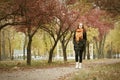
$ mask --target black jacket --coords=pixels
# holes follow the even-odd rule
[[[75,31],[74,34],[73,39],[74,49],[79,50],[84,49],[86,45],[87,38],[87,34],[86,31],[83,31],[83,39],[82,39],[77,42],[76,41],[75,37],[76,33]]]

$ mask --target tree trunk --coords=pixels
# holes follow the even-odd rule
[[[99,43],[99,53],[98,51],[99,56],[98,56],[100,60],[102,57],[102,39]]]
[[[62,44],[62,48],[63,52],[64,62],[68,61],[67,60],[67,56],[66,49],[67,46],[64,46],[64,44]]]
[[[99,53],[98,41],[96,40],[95,39],[96,48],[97,54]],[[99,55],[98,54],[97,57],[98,58]]]
[[[66,51],[67,45],[65,45],[65,37],[61,37],[63,38],[60,40],[62,47],[63,57],[65,63],[67,60],[67,55]]]
[[[1,48],[2,46],[1,51],[1,56],[2,54],[1,58],[4,60],[6,58],[5,51],[5,33],[3,29],[2,33],[2,37],[1,35],[2,38],[1,43]]]
[[[101,39],[100,41],[96,41],[96,47],[98,56],[97,56],[99,60],[101,57],[101,51],[102,47],[101,49],[102,41]],[[99,43],[99,44],[98,45],[98,43]]]
[[[49,55],[48,63],[52,63],[52,59],[54,50],[57,44],[58,40],[56,41],[55,42],[53,46],[50,50]]]
[[[106,33],[103,37],[101,49],[101,54],[102,56],[100,57],[104,58],[104,48],[106,37]]]
[[[28,39],[27,52],[27,65],[31,65],[31,51],[32,39],[35,34],[39,28],[39,25],[32,33],[31,30],[32,30],[31,27],[32,26],[28,27]]]
[[[54,49],[53,48],[50,50],[48,63],[52,63],[52,58]]]
[[[106,34],[104,34],[103,39],[102,38],[99,42],[99,46],[97,40],[96,42],[96,46],[98,55],[98,59],[105,57],[104,56],[104,47],[106,38]]]
[[[86,42],[85,44],[85,48],[83,52],[83,59],[85,59],[86,55]]]
[[[110,58],[112,58],[113,46],[112,42],[111,41],[110,50]]]
[[[27,35],[25,33],[25,39],[23,49],[23,60],[25,60],[25,52],[27,41]]]
[[[13,57],[14,49],[12,49],[11,52],[11,60],[14,60],[14,55]]]
[[[29,39],[27,47],[27,65],[31,65],[31,47],[32,41],[32,37],[29,35],[28,37]]]
[[[10,58],[12,61],[12,55],[11,44],[10,37],[8,37],[9,49]],[[9,35],[9,34],[8,33],[8,35]]]
[[[88,61],[90,59],[90,55],[89,46],[89,42],[86,44],[88,44],[87,47],[88,45],[88,50],[87,57]]]
[[[72,31],[68,37],[69,32],[68,34],[68,32],[62,36],[60,40],[62,47],[63,54],[64,62],[68,61],[67,60],[67,51],[66,53],[67,46],[72,36],[73,32]]]

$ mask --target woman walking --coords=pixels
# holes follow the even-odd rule
[[[75,54],[75,58],[76,64],[75,68],[82,68],[82,58],[83,52],[86,46],[87,37],[86,34],[86,30],[85,30],[83,25],[81,22],[78,27],[75,31],[73,39],[74,48]]]

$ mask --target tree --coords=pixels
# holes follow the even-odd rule
[[[88,28],[87,29],[87,55],[85,55],[84,56],[84,60],[86,56],[87,56],[87,59],[91,59],[90,58],[89,45],[90,43],[95,44],[94,39],[94,38],[98,37],[99,34],[98,29],[90,27]]]
[[[37,54],[35,55],[47,57],[48,55],[49,49],[50,49],[52,44],[51,41],[51,37],[49,37],[49,34],[42,30],[39,30],[35,35],[33,38],[33,43],[32,41],[33,45],[32,43],[32,48]]]
[[[115,24],[115,29],[110,31],[109,35],[108,33],[106,44],[107,42],[106,47],[108,51],[108,57],[111,58],[112,58],[112,55],[115,55],[119,53],[120,43],[119,39],[120,39],[118,36],[120,36],[120,32],[119,34],[120,30],[120,26],[119,28],[120,24],[120,22],[118,20]]]
[[[22,9],[21,5],[16,4],[15,1],[16,0],[0,0],[0,10],[1,8],[0,13],[0,32],[2,28],[3,30],[4,27],[11,26],[20,25],[24,25],[28,23],[25,22],[20,20],[22,19],[18,18],[19,17],[23,17]],[[0,49],[0,53],[1,55],[1,51]],[[1,42],[0,44],[2,44]]]
[[[109,15],[104,12],[106,11],[103,11],[98,8],[95,8],[91,10],[90,13],[89,12],[86,16],[87,19],[84,19],[87,21],[85,23],[89,26],[94,26],[92,27],[98,28],[99,34],[99,39],[95,39],[97,40],[95,41],[99,40],[99,47],[97,42],[96,42],[96,46],[98,51],[99,57],[101,56],[102,58],[103,51],[101,50],[104,50],[104,46],[106,35],[109,31],[111,29],[113,29],[114,25],[113,27],[113,23],[110,19],[109,16],[106,15]]]
[[[55,14],[55,10],[54,9],[56,5],[55,3],[58,1],[54,0],[56,1],[50,0],[49,1],[43,0],[32,0],[34,1],[25,0],[21,1],[21,0],[19,1],[17,0],[16,3],[19,4],[21,3],[23,8],[23,11],[22,11],[24,14],[23,13],[24,17],[23,16],[22,20],[27,22],[28,23],[30,24],[27,24],[23,27],[17,27],[16,29],[19,31],[23,32],[27,32],[28,39],[27,52],[27,64],[30,65],[31,65],[31,49],[32,39],[35,34],[40,27],[43,28],[44,28],[44,26],[51,22],[56,17],[52,15]]]
[[[21,26],[16,28],[18,32],[19,31],[24,32],[26,35],[27,33],[28,38],[27,51],[27,65],[31,65],[31,50],[32,38],[37,31],[39,27],[38,24],[39,26],[37,19],[35,18],[39,16],[36,15],[38,15],[37,11],[36,14],[34,10],[36,10],[35,5],[32,4],[35,4],[34,1],[22,0],[21,1],[17,0],[16,3],[17,4],[21,5],[22,9],[22,11],[24,18],[23,16],[22,20],[27,22],[30,24],[27,24],[21,27]],[[33,5],[33,7],[30,6]]]
[[[96,5],[97,6],[101,7],[99,8],[105,10],[116,15],[120,15],[119,12],[120,14],[120,1],[118,0],[96,0],[94,1]]]
[[[60,41],[62,46],[63,55],[64,59],[63,57],[64,61],[65,63],[67,60],[67,51],[66,53],[67,46],[70,40],[71,40],[72,34],[74,32],[68,32],[68,31],[61,37]]]
[[[99,48],[97,44],[97,47],[99,53],[97,54],[100,54],[104,52],[102,51],[104,47],[105,39],[106,35],[109,31],[109,30],[113,28],[113,23],[110,18],[111,17],[108,13],[103,10],[102,10],[98,7],[91,3],[93,1],[84,0],[86,1],[80,0],[80,3],[77,4],[84,3],[84,5],[76,6],[76,9],[81,11],[81,16],[78,21],[79,22],[81,22],[85,25],[89,27],[98,28],[99,34],[99,39],[97,37],[96,41],[98,42],[98,39],[99,41]],[[83,9],[82,7],[87,7]],[[85,5],[86,3],[87,5],[88,6]]]
[[[15,32],[16,31],[12,30],[12,27],[11,29],[9,28],[5,31],[7,31],[7,33],[8,37],[7,35],[9,49],[10,59],[13,60],[14,59],[13,54],[14,48],[13,50],[14,45],[13,47],[12,42],[13,41],[15,34],[14,36]],[[8,29],[9,29],[9,30],[8,31]],[[11,33],[11,31],[12,31],[12,32]]]
[[[24,61],[26,57],[25,54],[27,43],[28,42],[27,35],[28,34],[24,33],[25,37],[24,38],[23,51],[23,59]]]
[[[21,49],[21,47],[22,35],[18,35],[20,34],[18,33],[11,27],[6,27],[8,28],[5,28],[1,30],[2,34],[1,36],[2,40],[1,44],[2,43],[1,53],[2,52],[1,54],[2,60],[8,59],[13,60],[14,58],[13,54],[15,49]],[[14,44],[13,45],[13,43],[14,43]],[[4,46],[3,47],[3,45],[4,45]]]
[[[62,48],[63,52],[64,61],[67,61],[67,56],[66,52],[67,54],[66,49],[68,44],[71,39],[71,38],[73,35],[72,34],[77,27],[80,22],[81,17],[84,13],[88,11],[91,6],[90,7],[90,3],[89,3],[84,0],[79,1],[77,0],[67,0],[65,3],[67,8],[68,8],[69,11],[71,11],[71,16],[69,15],[67,15],[71,18],[69,18],[67,23],[69,24],[69,30],[64,34],[63,35],[60,40],[61,44],[62,44]],[[75,12],[75,13],[72,12],[76,11]],[[72,16],[73,15],[75,16]]]
[[[73,23],[77,20],[78,16],[78,15],[77,11],[73,10],[69,10],[66,6],[66,5],[63,1],[62,3],[56,2],[58,3],[54,3],[56,7],[54,7],[54,11],[56,12],[53,13],[55,18],[51,24],[49,24],[49,28],[47,27],[43,27],[42,29],[49,33],[52,38],[54,43],[53,44],[52,48],[50,50],[49,54],[49,58],[48,63],[51,63],[52,62],[52,58],[54,50],[58,42],[61,38],[61,37],[66,35],[67,31],[72,27]]]
[[[21,5],[15,3],[15,0],[6,0],[8,1],[4,0],[1,0],[0,7],[1,8],[0,15],[0,30],[5,27],[15,25],[23,25],[27,24],[27,23],[23,21],[22,22],[20,17],[23,17],[22,9],[23,9],[21,6]]]
[[[87,29],[87,27],[85,23],[84,22],[85,20],[86,22],[86,18],[88,18],[83,15],[87,14],[93,7],[92,3],[87,0],[78,0],[75,6],[73,7],[77,10],[79,10],[80,16],[78,20],[79,23],[83,22],[85,24],[84,25],[84,28]],[[89,40],[87,40],[86,47],[84,51],[83,59],[85,59],[87,49],[86,51],[87,46],[88,47],[87,58],[91,57],[90,56],[89,51]],[[88,32],[90,31],[85,30]],[[88,33],[87,36],[89,37]],[[88,37],[88,39],[89,39],[89,38]]]

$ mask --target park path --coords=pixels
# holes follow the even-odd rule
[[[11,72],[1,72],[0,75],[0,80],[60,80],[62,78],[69,76],[69,75],[77,72],[81,69],[77,69],[74,68],[74,64],[71,65],[66,67],[56,67],[52,68],[40,69],[33,69],[23,70],[19,70]],[[97,60],[87,61],[83,62],[83,67],[82,69],[87,69],[91,66],[100,65],[111,64],[115,63],[120,62],[120,59],[105,59],[103,60]]]

